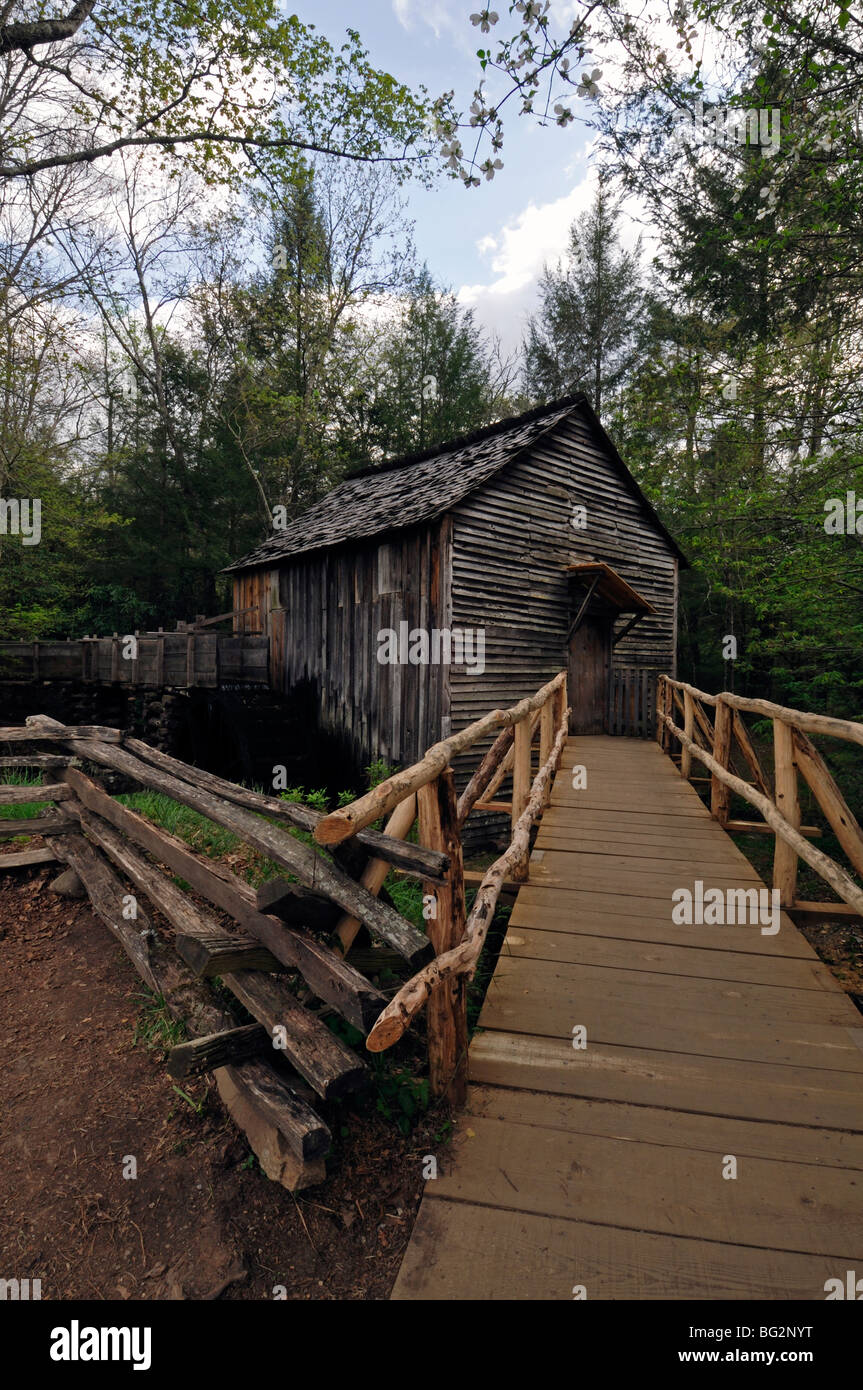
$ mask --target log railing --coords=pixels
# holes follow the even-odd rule
[[[321,1181],[330,1131],[312,1103],[330,1100],[365,1084],[369,1067],[318,1016],[333,1011],[363,1034],[372,1052],[391,1046],[427,1000],[429,1064],[433,1092],[458,1101],[463,1094],[467,1035],[465,986],[477,963],[504,879],[526,878],[531,824],[541,814],[567,733],[566,676],[562,673],[534,696],[486,718],[430,749],[420,762],[331,815],[233,784],[108,727],[63,725],[45,716],[32,716],[23,727],[0,727],[0,804],[14,809],[0,823],[0,841],[41,835],[47,847],[0,855],[0,871],[58,859],[70,867],[147,985],[183,1020],[192,1039],[172,1050],[167,1065],[174,1076],[213,1072],[223,1099],[270,1175],[293,1189]],[[94,775],[100,769],[191,808],[285,871],[255,890],[220,863],[198,855],[185,843],[111,796]],[[485,875],[468,918],[460,832],[468,814],[509,772],[514,780],[511,803],[513,842]],[[379,894],[391,868],[419,879],[433,909],[424,935]],[[384,947],[355,953],[373,975],[382,959],[414,974],[392,1000],[352,962],[351,949],[361,925]],[[450,759],[492,733],[498,735],[458,800]],[[207,982],[215,975],[256,1023],[237,1018]],[[45,780],[21,786],[2,781],[3,769],[37,769]],[[44,803],[45,811],[31,819],[16,819],[14,806]],[[540,771],[532,775],[534,734],[538,735]],[[227,925],[200,904],[202,899],[233,920]],[[290,832],[311,832],[326,850]],[[388,816],[384,832],[371,828],[381,815]],[[416,820],[419,844],[407,841]]]
[[[863,723],[792,709],[761,699],[752,699],[726,692],[712,696],[684,682],[661,676],[657,716],[657,737],[664,750],[674,757],[673,742],[680,744],[680,775],[691,778],[693,758],[710,772],[710,813],[731,833],[771,833],[775,836],[773,885],[779,892],[781,905],[790,910],[819,916],[850,914],[863,917],[863,887],[843,866],[809,841],[822,833],[818,827],[801,825],[798,775],[804,779],[857,876],[863,879],[863,833],[826,763],[808,735],[829,735],[863,747]],[[747,712],[773,721],[774,786],[760,761],[743,717]],[[841,904],[800,900],[797,896],[798,859],[803,859],[843,899]],[[762,822],[730,819],[731,793],[737,794],[762,814]],[[742,777],[733,771],[735,757],[739,760]],[[682,716],[682,725],[674,721],[674,713]]]
[[[434,1095],[447,1095],[453,1104],[461,1104],[465,1096],[467,1057],[466,986],[475,972],[504,881],[522,881],[527,878],[531,829],[546,805],[568,731],[567,676],[563,671],[537,693],[507,710],[497,710],[430,748],[419,762],[387,779],[364,796],[323,818],[314,829],[315,840],[330,847],[348,841],[382,816],[392,814],[392,826],[404,806],[418,805],[419,844],[446,854],[450,865],[441,881],[427,885],[435,907],[426,925],[436,956],[403,985],[376,1020],[365,1042],[368,1051],[383,1051],[400,1039],[420,1009],[426,1004],[431,1089]],[[470,914],[466,914],[461,830],[472,809],[508,812],[512,821],[509,847],[483,875]],[[496,737],[458,799],[451,761],[494,733]],[[491,799],[509,773],[513,779],[510,802]],[[533,743],[539,733],[538,770],[533,772]],[[411,810],[398,822],[401,833],[412,817]]]

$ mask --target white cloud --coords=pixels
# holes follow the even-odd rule
[[[522,340],[526,317],[535,307],[537,284],[545,264],[555,265],[566,251],[571,224],[592,205],[598,173],[591,167],[578,184],[558,199],[541,205],[532,202],[504,225],[496,235],[486,234],[476,243],[479,254],[490,259],[490,276],[486,281],[462,285],[457,294],[460,303],[475,310],[477,320],[500,337],[505,350],[512,352]],[[619,229],[622,245],[633,248],[642,229],[636,220],[637,208],[624,206]]]
[[[463,28],[445,0],[393,0],[393,10],[398,21],[405,30],[409,32],[415,29],[418,20],[432,29],[435,37],[439,39],[444,33],[455,34]]]

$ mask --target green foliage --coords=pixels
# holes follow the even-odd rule
[[[186,1031],[182,1023],[174,1019],[169,1012],[164,997],[147,991],[137,997],[143,1000],[134,1026],[133,1037],[135,1044],[144,1043],[148,1050],[157,1052],[164,1057],[170,1049],[184,1040],[186,1036]]]
[[[15,820],[26,820],[45,814],[47,809],[45,803],[34,802],[21,804],[0,803],[0,819]],[[9,770],[5,769],[0,772],[0,785],[19,786],[37,785],[43,780],[39,772],[24,770]]]

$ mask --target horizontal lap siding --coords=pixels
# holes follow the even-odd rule
[[[381,664],[377,661],[378,632],[407,620],[411,628],[440,626],[440,524],[394,534],[385,541],[335,549],[284,563],[279,570],[279,593],[282,612],[282,685],[287,692],[304,681],[313,684],[321,728],[342,740],[352,756],[364,764],[379,757],[400,765],[414,761],[439,735],[442,708],[441,669]]]
[[[674,655],[675,555],[584,421],[571,418],[526,457],[505,467],[493,480],[466,499],[453,512],[452,625],[486,630],[485,672],[481,675],[453,666],[451,673],[452,726],[457,731],[495,707],[507,707],[536,690],[567,665],[566,638],[571,615],[566,565],[597,559],[609,564],[657,609],[657,617],[643,617],[630,635],[615,647],[614,665],[672,668]],[[587,529],[576,532],[570,523],[574,504],[587,507]],[[478,757],[477,752],[456,764],[461,783]]]

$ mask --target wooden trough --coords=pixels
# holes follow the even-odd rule
[[[1,768],[40,769],[45,781],[21,787],[0,783],[0,805],[46,802],[46,812],[31,820],[0,820],[0,840],[39,834],[47,847],[0,855],[0,871],[57,859],[75,872],[97,913],[123,947],[143,981],[185,1025],[190,1039],[171,1050],[167,1068],[175,1078],[213,1072],[222,1099],[270,1176],[292,1190],[322,1182],[331,1135],[316,1107],[359,1089],[368,1081],[367,1064],[327,1026],[323,1016],[335,1012],[367,1038],[367,1048],[378,1051],[394,1043],[428,999],[427,1031],[432,1092],[458,1103],[463,1099],[467,1036],[464,985],[474,971],[504,878],[525,876],[531,826],[541,813],[567,732],[566,678],[563,674],[509,711],[496,711],[430,750],[421,762],[332,816],[227,782],[106,727],[64,725],[45,716],[31,716],[23,727],[0,727]],[[270,880],[256,892],[222,864],[196,856],[187,845],[111,797],[91,771],[105,768],[195,810],[286,870],[291,879]],[[511,770],[513,843],[484,876],[470,917],[466,916],[460,830],[471,809],[500,784]],[[378,896],[391,868],[420,879],[434,903],[426,936]],[[378,956],[414,975],[390,998],[349,959],[360,927],[366,927],[377,947],[356,953],[372,972]],[[497,737],[457,803],[450,756],[499,729]],[[236,1016],[209,982],[215,976],[254,1022]],[[531,785],[533,739],[539,732],[539,769]],[[229,917],[228,926],[193,898],[191,892]],[[420,844],[406,840],[418,816]],[[291,829],[312,833],[319,844],[298,839]],[[148,913],[154,908],[167,925],[156,929]],[[371,824],[391,811],[384,833]],[[192,891],[177,888],[175,875]]]

